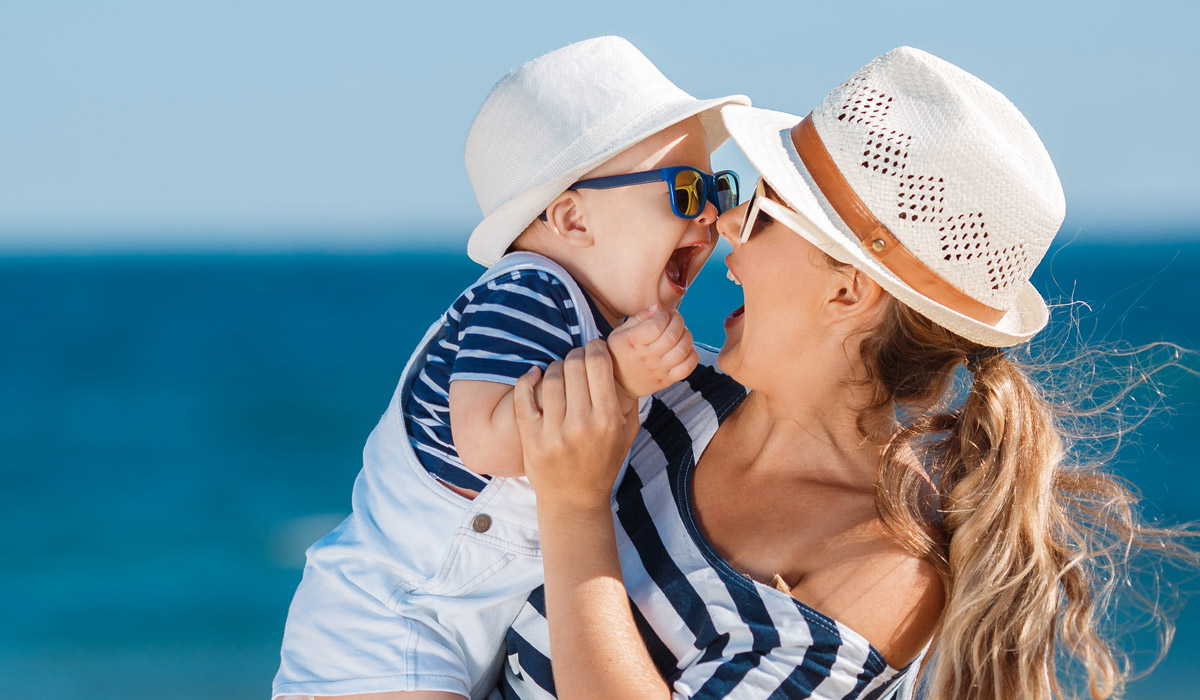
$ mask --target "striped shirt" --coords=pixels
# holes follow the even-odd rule
[[[544,368],[551,362],[562,359],[573,348],[584,345],[579,316],[566,285],[546,270],[518,269],[472,287],[459,296],[443,316],[442,338],[429,352],[404,407],[409,440],[422,463],[431,474],[450,485],[481,491],[491,477],[467,469],[454,446],[450,427],[449,384],[456,380],[488,381],[511,386],[532,366]],[[609,329],[602,316],[592,309],[603,337]]]
[[[778,590],[738,573],[714,551],[699,529],[690,500],[690,483],[696,460],[726,416],[745,397],[745,390],[715,368],[712,353],[701,353],[701,366],[686,380],[656,394],[630,454],[628,469],[617,491],[614,507],[620,563],[636,622],[657,669],[672,688],[675,697],[692,698],[875,700],[893,696],[907,672],[890,668],[876,649],[854,631]],[[507,634],[508,667],[493,698],[539,700],[556,697],[550,663],[543,588],[536,589]]]

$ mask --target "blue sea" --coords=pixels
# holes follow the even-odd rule
[[[463,255],[424,252],[365,255],[115,255],[0,258],[0,675],[0,697],[99,699],[268,698],[288,603],[301,574],[304,548],[345,516],[363,442],[387,402],[404,363],[425,328],[481,270]],[[1042,264],[1034,283],[1051,299],[1079,301],[1080,333],[1088,342],[1122,339],[1136,345],[1165,340],[1200,349],[1200,230],[1191,236],[1122,246],[1076,242],[1060,247]],[[1193,445],[1200,434],[1200,379],[1174,371],[1162,411],[1121,452],[1115,468],[1144,491],[1153,514],[1169,522],[1200,520],[1200,460]],[[1156,672],[1131,686],[1129,698],[1194,699],[1200,656],[1200,600],[1182,614],[1174,647]],[[719,346],[722,318],[742,301],[716,257],[693,287],[682,308],[697,339]]]

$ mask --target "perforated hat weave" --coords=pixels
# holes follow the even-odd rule
[[[727,107],[722,113],[731,135],[783,200],[813,225],[800,233],[836,259],[862,269],[898,299],[943,326],[971,340],[993,346],[1010,345],[1029,338],[1046,324],[1046,305],[1028,280],[1049,246],[1065,215],[1065,201],[1056,170],[1034,129],[1012,103],[994,88],[950,63],[919,50],[903,46],[880,56],[828,93],[807,119],[844,183],[907,254],[966,298],[966,306],[954,308],[896,265],[887,237],[854,230],[830,199],[838,190],[814,168],[812,152],[800,153],[806,142],[797,139],[799,116],[744,107]],[[968,307],[985,309],[983,313],[962,312]]]
[[[710,153],[729,137],[718,113],[721,105],[750,103],[742,94],[700,101],[676,86],[627,40],[610,36],[581,41],[543,55],[510,72],[493,87],[472,123],[466,143],[465,164],[484,218],[471,235],[467,250],[473,260],[490,267],[549,203],[582,176],[625,149],[666,128],[695,115],[706,132]]]

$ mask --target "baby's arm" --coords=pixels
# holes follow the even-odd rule
[[[608,336],[608,346],[613,359],[614,375],[621,412],[630,420],[636,420],[637,400],[688,376],[698,363],[691,335],[678,311],[651,307],[630,318]],[[451,428],[456,450],[467,468],[478,473],[502,476],[524,476],[523,456],[514,416],[512,387],[498,382],[466,380],[451,381],[449,401]]]
[[[476,473],[500,476],[522,476],[524,472],[521,444],[516,427],[513,405],[513,387],[498,382],[465,380],[457,380],[450,383],[449,400],[451,431],[456,449],[465,466]]]
[[[476,473],[500,476],[520,476],[524,474],[523,458],[515,423],[511,386],[533,366],[543,367],[562,358],[580,341],[580,323],[568,290],[557,278],[536,270],[523,270],[517,273],[507,274],[473,288],[465,297],[469,302],[462,305],[456,335],[446,341],[457,346],[449,373],[449,418],[454,447],[466,468]]]
[[[655,305],[630,318],[608,336],[608,348],[612,357],[615,378],[623,412],[627,414],[630,401],[635,407],[638,398],[649,395],[687,377],[699,363],[691,334],[677,310],[659,308]]]

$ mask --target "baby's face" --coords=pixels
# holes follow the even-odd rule
[[[674,309],[711,253],[715,243],[716,207],[707,201],[699,217],[685,220],[672,213],[670,184],[662,181],[604,190],[576,190],[585,198],[587,226],[595,241],[573,273],[609,321],[616,322],[654,304]],[[698,118],[692,118],[656,134],[625,151],[588,174],[588,178],[644,171],[676,166],[690,166],[710,173],[709,151],[706,136]]]

